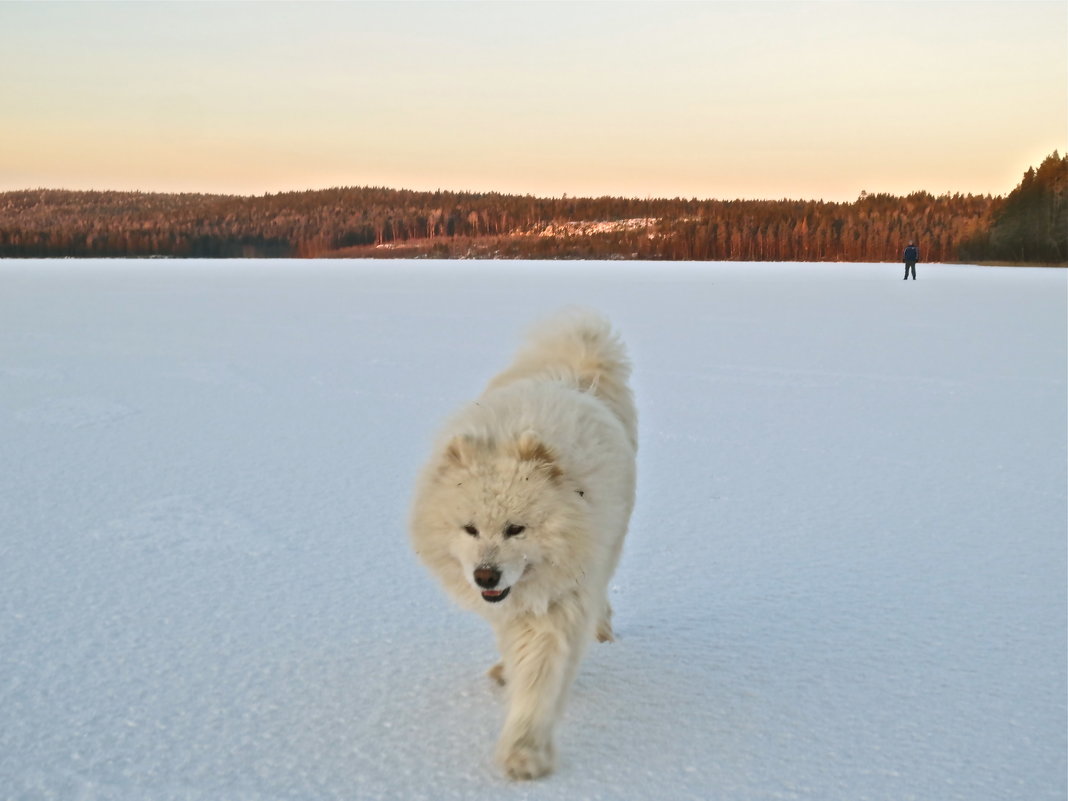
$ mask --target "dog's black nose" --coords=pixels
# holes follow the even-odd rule
[[[486,566],[482,566],[475,569],[473,574],[476,583],[481,587],[485,589],[491,589],[496,587],[501,577],[500,571],[492,567]]]

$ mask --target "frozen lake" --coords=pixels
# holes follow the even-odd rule
[[[231,801],[298,799],[878,799],[1063,801],[1067,792],[1068,291],[1065,270],[918,265],[919,281],[902,282],[900,265],[371,262],[0,261],[0,798]],[[495,659],[493,637],[483,622],[452,607],[409,551],[405,526],[410,488],[439,423],[505,363],[528,324],[572,302],[603,310],[621,331],[634,359],[640,434],[638,506],[612,596],[619,642],[591,647],[560,731],[558,773],[536,784],[508,784],[491,761],[504,706],[483,673]]]

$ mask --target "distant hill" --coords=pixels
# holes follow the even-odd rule
[[[1054,153],[1007,198],[919,192],[904,197],[864,193],[853,203],[787,200],[732,200],[600,198],[556,198],[447,191],[421,192],[373,187],[352,187],[252,196],[56,190],[40,189],[0,193],[0,257],[319,257],[550,258],[787,261],[897,261],[905,243],[917,240],[924,261],[993,260],[1064,262],[1068,257],[1065,216],[1068,161]]]

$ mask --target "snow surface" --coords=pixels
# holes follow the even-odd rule
[[[969,799],[1064,799],[1066,795],[1066,272],[920,264],[918,281],[902,282],[900,265],[362,262],[0,261],[0,798],[237,801],[260,799]],[[540,783],[508,784],[491,762],[503,704],[483,672],[495,661],[493,638],[482,621],[451,606],[409,551],[405,526],[411,483],[439,423],[506,362],[526,325],[570,302],[608,312],[632,349],[641,426],[639,501],[613,594],[619,642],[591,647],[559,733],[559,771]]]

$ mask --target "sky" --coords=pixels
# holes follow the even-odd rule
[[[128,2],[0,0],[0,191],[35,187],[250,194],[362,185],[543,195],[854,200],[861,192],[1006,194],[1048,154],[1068,151],[1068,4],[1062,2],[897,0],[701,2],[555,2],[551,0],[336,2]]]

